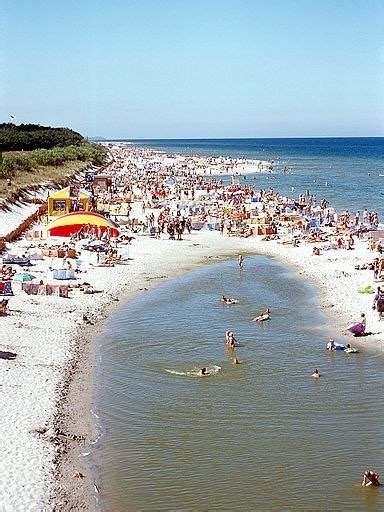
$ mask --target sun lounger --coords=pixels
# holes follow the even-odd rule
[[[3,257],[3,264],[17,264],[23,266],[31,265],[30,264],[30,259],[25,257],[21,257],[15,256],[7,255]]]

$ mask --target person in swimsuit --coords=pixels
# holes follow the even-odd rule
[[[198,375],[201,376],[207,376],[208,374],[207,369],[208,368],[204,367],[202,368],[198,371]]]
[[[270,309],[268,308],[267,307],[266,311],[257,317],[256,317],[251,321],[259,322],[267,320],[271,319],[270,318]]]
[[[318,369],[315,369],[314,373],[310,376],[314,378],[319,379],[321,375],[319,373]]]
[[[362,486],[375,486],[377,487],[381,485],[380,481],[379,480],[379,474],[370,470],[366,470],[363,475]]]
[[[233,349],[238,346],[238,343],[232,331],[226,331],[226,345],[228,349]]]

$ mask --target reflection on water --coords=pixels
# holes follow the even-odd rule
[[[383,489],[364,489],[358,484],[366,466],[383,473],[383,437],[382,354],[362,349],[359,354],[329,353],[324,350],[330,331],[326,318],[318,311],[313,290],[268,258],[246,258],[244,270],[240,272],[236,261],[227,261],[195,271],[166,283],[138,297],[112,317],[100,339],[100,360],[97,372],[96,405],[105,433],[92,455],[105,509],[109,511],[206,510],[381,510],[384,506]],[[232,330],[242,346],[233,351],[225,349],[225,333]],[[203,367],[221,369],[209,378],[191,378]],[[271,321],[262,323],[252,322],[253,317],[271,307]],[[240,299],[238,304],[229,307],[219,301],[223,294]],[[315,382],[309,375],[318,367],[323,377]],[[232,364],[236,356],[243,364]]]

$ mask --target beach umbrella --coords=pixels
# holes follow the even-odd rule
[[[36,278],[37,277],[32,275],[32,274],[25,272],[21,273],[14,274],[13,281],[26,282],[32,281],[32,280]]]
[[[111,237],[119,237],[119,227],[116,223],[100,214],[92,211],[82,211],[80,212],[74,212],[60,216],[49,223],[47,227],[47,230],[50,236],[61,236],[68,237],[76,234],[83,229],[86,231],[89,227],[98,230],[102,234],[107,231],[108,231]]]

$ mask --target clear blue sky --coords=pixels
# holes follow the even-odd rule
[[[59,0],[0,0],[0,122],[8,121],[10,113],[16,116],[16,121],[69,126],[86,135],[135,138],[329,136],[384,136],[384,0],[376,0]]]

